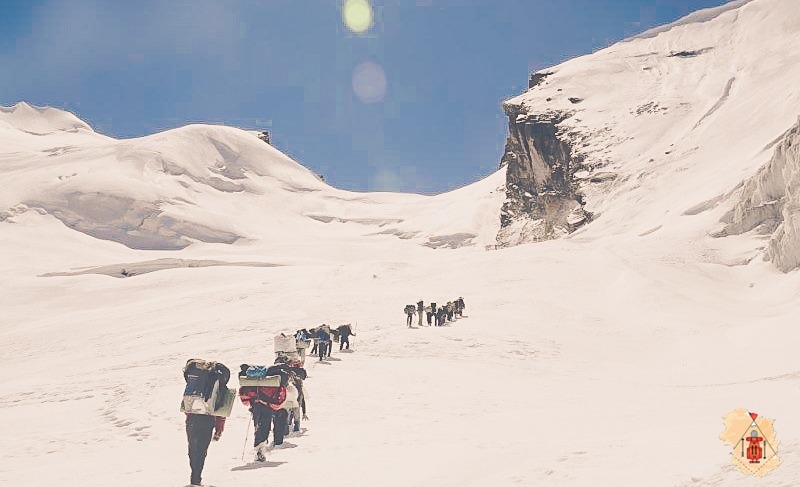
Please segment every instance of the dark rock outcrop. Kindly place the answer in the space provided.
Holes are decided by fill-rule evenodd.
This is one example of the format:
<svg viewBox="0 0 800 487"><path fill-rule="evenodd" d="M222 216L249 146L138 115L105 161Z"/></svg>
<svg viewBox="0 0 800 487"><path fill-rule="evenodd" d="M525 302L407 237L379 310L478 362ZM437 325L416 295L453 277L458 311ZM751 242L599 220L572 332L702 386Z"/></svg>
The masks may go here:
<svg viewBox="0 0 800 487"><path fill-rule="evenodd" d="M543 82L545 78L554 73L550 72L537 72L531 74L529 79L528 88L532 88L538 85Z"/></svg>
<svg viewBox="0 0 800 487"><path fill-rule="evenodd" d="M509 120L509 133L501 165L507 167L506 180L506 200L501 211L501 228L497 237L498 246L503 247L556 238L568 234L589 220L590 216L583 209L583 201L574 175L582 166L582 159L575 154L568 140L560 131L559 124L570 115L560 112L528 113L524 106L506 103L504 108Z"/></svg>

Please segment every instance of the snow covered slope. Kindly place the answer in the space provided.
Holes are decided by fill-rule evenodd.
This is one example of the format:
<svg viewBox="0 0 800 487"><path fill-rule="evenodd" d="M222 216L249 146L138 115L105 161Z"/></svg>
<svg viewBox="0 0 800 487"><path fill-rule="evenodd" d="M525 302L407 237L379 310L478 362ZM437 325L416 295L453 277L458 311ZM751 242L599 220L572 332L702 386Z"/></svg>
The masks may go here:
<svg viewBox="0 0 800 487"><path fill-rule="evenodd" d="M575 227L549 227L570 237L486 252L498 233L508 174L519 181L547 167L506 167L476 184L437 196L354 193L334 189L251 134L227 127L190 126L139 139L114 140L76 126L61 112L33 109L44 121L0 120L0 366L3 376L0 484L17 486L183 486L189 479L185 434L178 403L183 384L181 368L188 358L217 359L235 369L240 362L271 362L274 333L324 324L355 324L354 352L308 364L309 416L305 431L259 465L248 462L249 413L237 403L220 442L211 445L203 479L212 486L268 486L320 481L331 487L360 485L747 486L755 482L730 465L734 452L719 439L725 413L741 407L775 420L781 466L757 482L762 486L800 485L800 377L797 366L800 271L785 273L755 257L771 240L779 247L789 240L758 234L759 228L792 234L795 202L797 82L798 9L792 1L752 0L558 66L538 87L509 102L520 148L535 134L560 134L570 151L548 139L527 145L565 162L560 183L524 189L547 193L546 212ZM460 296L467 301L466 317L445 328L405 328L403 306L421 299L443 303ZM748 231L752 214L774 220ZM539 231L520 219L518 238ZM572 203L591 214L586 225ZM566 115L556 128L546 123Z"/></svg>
<svg viewBox="0 0 800 487"><path fill-rule="evenodd" d="M303 167L247 131L221 126L193 125L137 139L116 140L96 135L89 127L71 114L52 108L35 108L22 103L2 110L4 129L0 131L0 142L6 150L0 153L0 174L4 187L0 197L0 206L6 219L32 208L53 216L69 227L98 238L115 241L138 249L181 249L195 241L222 243L264 238L277 241L288 236L276 230L290 223L295 238L320 239L331 233L328 223L349 223L350 235L395 235L432 246L488 245L492 243L502 180L499 174L466 190L476 203L469 208L453 204L450 196L355 194L331 188Z"/></svg>

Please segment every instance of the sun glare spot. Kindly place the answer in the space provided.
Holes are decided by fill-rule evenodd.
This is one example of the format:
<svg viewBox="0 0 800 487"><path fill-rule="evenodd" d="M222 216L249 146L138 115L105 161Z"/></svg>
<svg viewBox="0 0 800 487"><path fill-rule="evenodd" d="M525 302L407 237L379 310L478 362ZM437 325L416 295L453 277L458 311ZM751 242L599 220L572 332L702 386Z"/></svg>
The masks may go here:
<svg viewBox="0 0 800 487"><path fill-rule="evenodd" d="M383 101L386 93L387 81L385 73L381 66L369 61L365 61L360 64L354 69L352 77L352 86L355 94L363 103L373 103Z"/></svg>
<svg viewBox="0 0 800 487"><path fill-rule="evenodd" d="M343 20L347 28L356 33L361 33L366 32L372 26L373 20L373 15L372 8L368 0L345 0L342 12Z"/></svg>

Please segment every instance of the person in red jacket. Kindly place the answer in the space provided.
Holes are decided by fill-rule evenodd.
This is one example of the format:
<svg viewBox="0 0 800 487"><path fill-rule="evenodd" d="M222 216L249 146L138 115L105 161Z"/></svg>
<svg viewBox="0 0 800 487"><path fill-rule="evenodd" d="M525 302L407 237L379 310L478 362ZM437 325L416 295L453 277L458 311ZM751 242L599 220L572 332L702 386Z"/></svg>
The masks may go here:
<svg viewBox="0 0 800 487"><path fill-rule="evenodd" d="M268 445L268 438L271 427L274 421L274 442L275 446L282 445L287 417L286 410L280 408L286 397L285 381L282 380L280 387L242 386L239 391L240 399L244 405L249 406L252 416L255 430L254 437L254 446L256 450L256 460L262 462L266 460L266 453Z"/></svg>

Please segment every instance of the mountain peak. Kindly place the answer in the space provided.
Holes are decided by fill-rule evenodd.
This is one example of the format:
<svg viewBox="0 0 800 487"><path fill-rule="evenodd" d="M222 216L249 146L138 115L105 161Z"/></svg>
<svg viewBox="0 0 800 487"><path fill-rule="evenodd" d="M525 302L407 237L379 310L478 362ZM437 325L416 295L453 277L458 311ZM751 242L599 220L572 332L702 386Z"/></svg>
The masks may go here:
<svg viewBox="0 0 800 487"><path fill-rule="evenodd" d="M0 106L0 121L15 129L36 135L42 135L60 131L74 132L81 130L93 132L92 128L72 113L53 107L31 105L24 100L10 107Z"/></svg>

